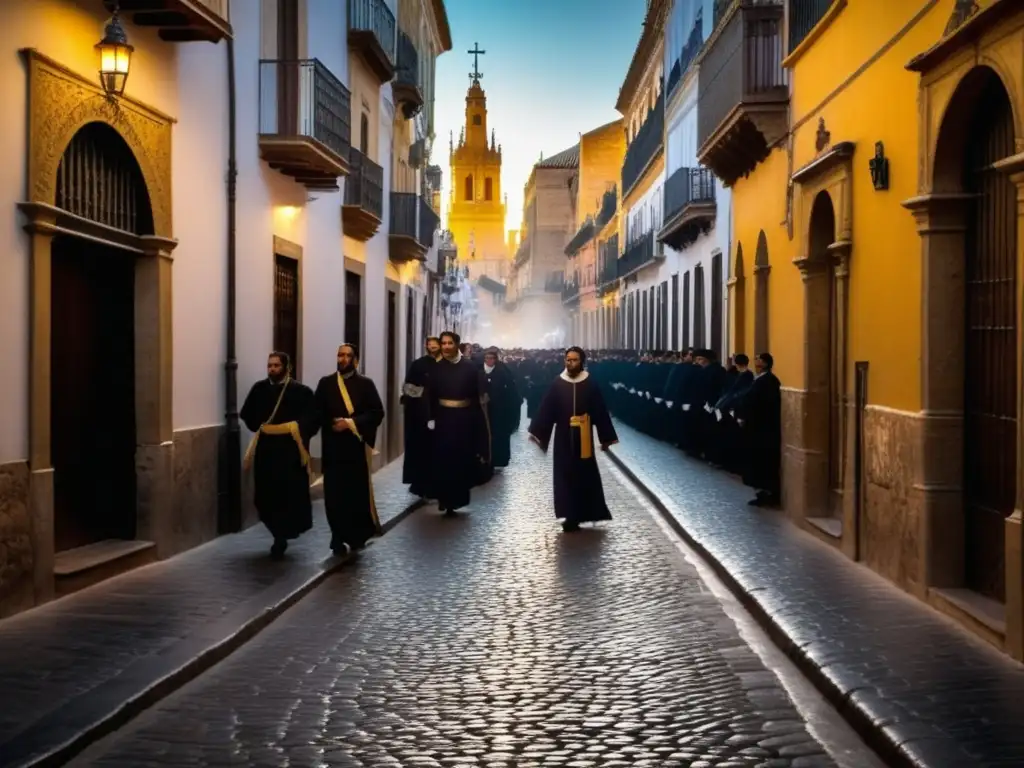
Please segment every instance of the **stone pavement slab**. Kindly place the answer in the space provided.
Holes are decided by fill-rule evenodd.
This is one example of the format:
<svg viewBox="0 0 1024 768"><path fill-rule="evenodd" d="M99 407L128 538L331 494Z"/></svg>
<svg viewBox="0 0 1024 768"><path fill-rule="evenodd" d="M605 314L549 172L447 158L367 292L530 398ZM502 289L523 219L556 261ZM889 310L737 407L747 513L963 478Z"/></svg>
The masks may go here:
<svg viewBox="0 0 1024 768"><path fill-rule="evenodd" d="M552 516L551 462L520 435L514 437L512 466L475 492L467 513L448 519L429 506L337 572L245 647L82 755L75 764L98 768L163 766L501 767L634 768L826 767L835 765L812 735L777 678L746 643L720 603L654 517L650 504L602 457L606 493L615 521L564 535Z"/></svg>
<svg viewBox="0 0 1024 768"><path fill-rule="evenodd" d="M271 541L262 524L215 540L175 557L133 571L25 613L0 622L0 766L57 765L221 659L246 641L343 563L329 554L329 533L321 501L314 505L314 529L290 545L285 560L276 563L267 557ZM386 531L418 504L401 483L401 461L395 461L374 474L376 500Z"/></svg>
<svg viewBox="0 0 1024 768"><path fill-rule="evenodd" d="M877 575L787 522L782 514L749 507L750 492L739 481L617 422L620 443L611 450L615 460L651 494L691 544L702 553L790 656L836 704L869 742L893 765L935 766L1024 766L1024 668Z"/></svg>

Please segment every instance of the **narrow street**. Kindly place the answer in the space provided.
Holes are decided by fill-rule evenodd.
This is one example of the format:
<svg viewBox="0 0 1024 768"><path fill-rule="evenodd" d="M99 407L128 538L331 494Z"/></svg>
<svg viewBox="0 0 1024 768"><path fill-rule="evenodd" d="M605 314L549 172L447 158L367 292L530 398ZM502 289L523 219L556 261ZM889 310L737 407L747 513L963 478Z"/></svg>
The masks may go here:
<svg viewBox="0 0 1024 768"><path fill-rule="evenodd" d="M565 536L550 515L550 464L521 434L515 437L513 466L475 494L472 508L456 519L441 518L432 506L419 511L326 581L251 642L127 726L83 753L72 765L115 766L547 766L693 766L855 766L867 768L880 764L820 700L798 709L780 681L793 672L769 670L712 588L647 504L605 457L601 465L614 522Z"/></svg>

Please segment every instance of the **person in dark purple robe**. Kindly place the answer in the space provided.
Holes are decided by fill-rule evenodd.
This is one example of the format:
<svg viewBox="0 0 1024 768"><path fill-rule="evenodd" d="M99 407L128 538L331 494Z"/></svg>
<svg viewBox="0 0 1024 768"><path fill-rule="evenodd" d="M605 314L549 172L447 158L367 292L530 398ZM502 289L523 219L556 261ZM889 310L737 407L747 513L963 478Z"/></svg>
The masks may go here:
<svg viewBox="0 0 1024 768"><path fill-rule="evenodd" d="M585 367L586 354L580 347L570 347L565 354L565 369L547 391L529 428L530 438L546 452L554 429L554 487L555 517L563 521L562 527L565 532L578 531L581 523L611 520L611 514L606 503L594 448L594 431L602 451L619 441L598 385L590 379Z"/></svg>

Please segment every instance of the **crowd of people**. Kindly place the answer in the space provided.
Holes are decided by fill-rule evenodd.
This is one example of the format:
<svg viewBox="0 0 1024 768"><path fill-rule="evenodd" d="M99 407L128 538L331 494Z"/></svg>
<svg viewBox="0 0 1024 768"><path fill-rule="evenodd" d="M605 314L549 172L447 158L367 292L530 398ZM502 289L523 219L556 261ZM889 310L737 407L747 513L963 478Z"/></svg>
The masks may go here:
<svg viewBox="0 0 1024 768"><path fill-rule="evenodd" d="M770 506L779 503L781 442L780 386L770 353L758 354L751 371L748 356L739 353L722 364L711 349L690 349L683 353L601 350L588 354L578 346L563 350L496 349L463 342L456 333L446 332L426 340L425 353L410 365L401 393L405 443L402 478L414 495L435 503L444 516L453 516L471 503L471 492L510 465L512 436L520 429L525 400L529 439L545 452L554 443L554 511L565 532L578 531L582 523L609 520L594 445L605 451L618 440L611 416L649 436L676 445L689 455L738 474L757 491L751 505ZM331 550L340 555L360 549L381 530L373 498L371 470L377 431L386 411L372 380L358 373L358 348L351 343L338 348L336 371L319 380L315 392L290 377L288 355L274 351L268 358L268 378L253 385L239 416L254 435L244 461L254 469L256 510L273 537L272 556L283 557L289 541L312 527L309 442L320 431L325 508L332 535Z"/></svg>

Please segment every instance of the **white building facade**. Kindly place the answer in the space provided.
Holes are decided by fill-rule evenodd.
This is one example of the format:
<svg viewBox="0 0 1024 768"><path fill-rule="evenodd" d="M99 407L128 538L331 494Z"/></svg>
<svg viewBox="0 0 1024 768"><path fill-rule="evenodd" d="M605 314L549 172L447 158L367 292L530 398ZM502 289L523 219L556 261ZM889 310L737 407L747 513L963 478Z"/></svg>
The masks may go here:
<svg viewBox="0 0 1024 768"><path fill-rule="evenodd" d="M710 348L723 360L737 350L729 349L727 294L730 264L731 194L712 174L697 162L697 61L706 36L713 30L713 0L674 0L664 26L665 115L665 178L662 209L664 219L658 236L665 250L665 263L672 308L670 347L675 350L691 347Z"/></svg>
<svg viewBox="0 0 1024 768"><path fill-rule="evenodd" d="M97 49L115 3L102 0L17 0L4 5L2 82L13 103L28 105L2 114L0 198L11 213L0 221L2 257L0 349L19 371L7 389L14 405L0 417L0 616L9 615L86 585L89 571L112 573L176 553L254 522L241 456L251 436L236 418L250 385L264 377L267 353L278 348L292 355L295 375L310 385L334 369L338 343L361 340L363 366L384 396L399 389L407 361L420 354L421 338L437 309L428 302L429 268L436 263L436 218L423 209L422 167L429 156L434 59L452 44L440 1L410 4L409 19L397 19L396 0L153 0L168 13L146 15L147 2L135 3L117 19L133 50L126 80L112 74L101 83ZM384 460L401 451L396 394L382 435ZM379 169L377 188L360 175L359 155L372 158ZM404 28L409 28L418 66L400 58ZM396 219L390 197L396 189L415 193ZM372 61L366 35L377 38L390 61ZM412 182L396 188L394 167L413 166ZM373 233L348 231L358 210L364 227Z"/></svg>

